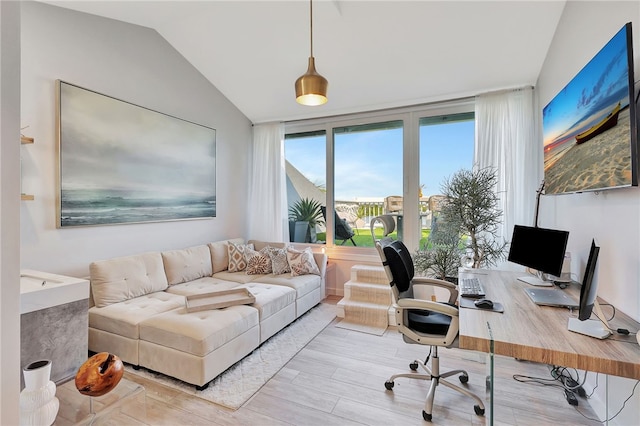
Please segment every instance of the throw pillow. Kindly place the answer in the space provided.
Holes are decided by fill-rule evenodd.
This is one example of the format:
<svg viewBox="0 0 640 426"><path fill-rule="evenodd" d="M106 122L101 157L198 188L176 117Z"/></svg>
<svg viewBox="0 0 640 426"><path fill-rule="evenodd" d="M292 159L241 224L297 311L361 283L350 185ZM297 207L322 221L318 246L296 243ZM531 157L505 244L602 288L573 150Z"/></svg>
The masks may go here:
<svg viewBox="0 0 640 426"><path fill-rule="evenodd" d="M272 273L272 263L269 255L270 247L264 247L262 250L258 251L249 248L245 250L245 258L247 262L246 273L249 275L268 274Z"/></svg>
<svg viewBox="0 0 640 426"><path fill-rule="evenodd" d="M281 248L269 247L270 249L269 254L272 265L272 269L274 274L280 274L287 273L291 272L288 261L286 248Z"/></svg>
<svg viewBox="0 0 640 426"><path fill-rule="evenodd" d="M229 259L228 270L230 272L238 272L243 271L247 268L247 263L245 257L245 252L247 248L253 249L253 244L237 244L230 242L228 244L228 255Z"/></svg>
<svg viewBox="0 0 640 426"><path fill-rule="evenodd" d="M291 269L291 275L295 276L311 274L320 275L319 269L314 259L312 250L308 247L301 251L288 247L287 250L287 257L289 265Z"/></svg>

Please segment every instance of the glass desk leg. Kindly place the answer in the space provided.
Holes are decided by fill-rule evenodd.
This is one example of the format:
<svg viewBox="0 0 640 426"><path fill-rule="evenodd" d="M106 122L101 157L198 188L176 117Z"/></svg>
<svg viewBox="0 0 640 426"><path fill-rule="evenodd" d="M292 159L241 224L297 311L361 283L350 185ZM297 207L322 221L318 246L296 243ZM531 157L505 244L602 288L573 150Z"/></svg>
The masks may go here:
<svg viewBox="0 0 640 426"><path fill-rule="evenodd" d="M494 372L494 342L491 327L489 322L487 322L487 327L489 335L490 341L490 350L487 356L487 365L486 388L487 409L486 413L487 419L487 425L493 426L494 422L494 381L495 377Z"/></svg>

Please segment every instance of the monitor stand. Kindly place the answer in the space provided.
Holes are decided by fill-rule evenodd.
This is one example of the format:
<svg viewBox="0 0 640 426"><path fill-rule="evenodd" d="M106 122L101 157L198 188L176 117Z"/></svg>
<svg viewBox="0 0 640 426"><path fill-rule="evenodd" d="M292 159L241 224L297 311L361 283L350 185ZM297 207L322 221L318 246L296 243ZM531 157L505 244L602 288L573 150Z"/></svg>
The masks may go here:
<svg viewBox="0 0 640 426"><path fill-rule="evenodd" d="M568 325L568 330L574 332L586 335L594 338L601 339L605 339L611 335L611 332L605 328L600 320L591 320L581 321L577 318L573 317L569 318Z"/></svg>
<svg viewBox="0 0 640 426"><path fill-rule="evenodd" d="M546 287L551 287L554 285L552 282L543 280L537 277L533 276L522 276L517 278L517 279L533 286Z"/></svg>
<svg viewBox="0 0 640 426"><path fill-rule="evenodd" d="M574 332L582 334L599 339L605 339L612 334L608 323L599 303L596 299L593 306L593 312L597 319L595 320L590 320L590 319L583 321L575 317L569 318L568 325L568 330Z"/></svg>

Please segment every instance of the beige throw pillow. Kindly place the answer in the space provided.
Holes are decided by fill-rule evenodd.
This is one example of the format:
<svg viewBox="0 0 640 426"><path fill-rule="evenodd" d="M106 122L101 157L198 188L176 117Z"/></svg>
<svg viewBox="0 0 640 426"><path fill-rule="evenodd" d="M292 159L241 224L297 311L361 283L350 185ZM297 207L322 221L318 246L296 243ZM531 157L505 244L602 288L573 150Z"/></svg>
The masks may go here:
<svg viewBox="0 0 640 426"><path fill-rule="evenodd" d="M281 248L270 247L269 255L271 260L273 273L278 275L285 273L290 273L291 271L287 257L287 253L286 248L279 249Z"/></svg>
<svg viewBox="0 0 640 426"><path fill-rule="evenodd" d="M229 259L228 270L230 272L240 272L245 270L247 266L245 255L247 248L253 249L253 244L235 244L229 241L228 246L228 255Z"/></svg>
<svg viewBox="0 0 640 426"><path fill-rule="evenodd" d="M272 272L272 263L269 255L270 247L265 247L259 251L255 251L254 249L248 248L245 251L245 258L247 262L246 272L248 275L271 274Z"/></svg>
<svg viewBox="0 0 640 426"><path fill-rule="evenodd" d="M291 269L291 275L295 276L311 274L320 275L319 269L314 259L312 250L308 247L301 251L288 247L287 250L287 257L289 265Z"/></svg>

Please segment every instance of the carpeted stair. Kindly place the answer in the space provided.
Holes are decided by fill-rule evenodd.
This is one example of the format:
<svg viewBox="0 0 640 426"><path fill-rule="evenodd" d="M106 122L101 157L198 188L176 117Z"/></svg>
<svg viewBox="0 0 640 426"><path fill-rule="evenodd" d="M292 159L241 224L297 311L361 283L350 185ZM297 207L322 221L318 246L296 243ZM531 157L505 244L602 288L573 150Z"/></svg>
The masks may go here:
<svg viewBox="0 0 640 426"><path fill-rule="evenodd" d="M338 317L345 318L335 326L343 328L379 335L383 334L389 323L389 311L392 301L392 295L388 279L382 266L354 265L351 269L351 279L344 286L344 298L338 302Z"/></svg>

